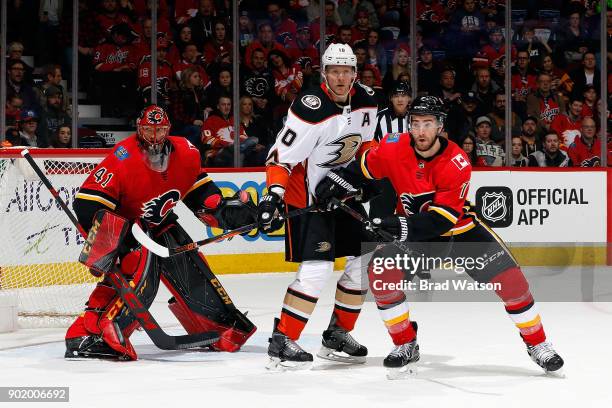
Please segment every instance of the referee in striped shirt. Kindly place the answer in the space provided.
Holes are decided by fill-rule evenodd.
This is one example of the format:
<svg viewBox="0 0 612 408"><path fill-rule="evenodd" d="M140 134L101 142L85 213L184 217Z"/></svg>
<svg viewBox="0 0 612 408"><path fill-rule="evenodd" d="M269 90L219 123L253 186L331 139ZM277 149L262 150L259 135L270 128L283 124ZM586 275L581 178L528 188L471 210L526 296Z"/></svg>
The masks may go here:
<svg viewBox="0 0 612 408"><path fill-rule="evenodd" d="M411 102L411 89L409 84L405 82L396 82L389 95L389 106L378 112L377 117L377 124L374 136L379 143L387 133L403 133L408 131L408 117L407 113ZM381 194L370 201L370 218L384 218L385 216L394 214L397 198L394 190L390 182L386 178L378 181Z"/></svg>

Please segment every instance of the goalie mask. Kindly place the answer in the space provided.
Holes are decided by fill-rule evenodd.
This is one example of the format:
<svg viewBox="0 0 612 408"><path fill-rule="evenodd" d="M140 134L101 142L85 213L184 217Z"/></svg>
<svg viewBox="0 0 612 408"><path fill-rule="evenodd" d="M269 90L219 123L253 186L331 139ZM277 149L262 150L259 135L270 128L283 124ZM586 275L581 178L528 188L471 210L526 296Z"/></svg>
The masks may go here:
<svg viewBox="0 0 612 408"><path fill-rule="evenodd" d="M170 131L170 122L167 115L163 109L156 105L151 105L143 110L137 120L137 133L139 142L145 153L150 168L160 172L165 171L167 167L169 146L166 142Z"/></svg>

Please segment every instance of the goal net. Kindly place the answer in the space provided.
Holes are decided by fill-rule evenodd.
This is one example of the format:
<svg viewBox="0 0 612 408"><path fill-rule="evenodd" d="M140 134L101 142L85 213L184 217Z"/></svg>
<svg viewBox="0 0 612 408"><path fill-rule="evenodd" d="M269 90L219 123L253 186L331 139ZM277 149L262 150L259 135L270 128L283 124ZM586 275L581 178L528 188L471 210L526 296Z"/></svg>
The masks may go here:
<svg viewBox="0 0 612 408"><path fill-rule="evenodd" d="M0 246L0 298L9 296L18 298L18 323L21 328L44 327L66 327L83 310L84 304L96 281L86 268L77 261L84 240L28 164L19 154L20 149L0 151ZM64 201L72 208L76 192L87 176L101 159L104 152L78 149L31 149L30 152Z"/></svg>

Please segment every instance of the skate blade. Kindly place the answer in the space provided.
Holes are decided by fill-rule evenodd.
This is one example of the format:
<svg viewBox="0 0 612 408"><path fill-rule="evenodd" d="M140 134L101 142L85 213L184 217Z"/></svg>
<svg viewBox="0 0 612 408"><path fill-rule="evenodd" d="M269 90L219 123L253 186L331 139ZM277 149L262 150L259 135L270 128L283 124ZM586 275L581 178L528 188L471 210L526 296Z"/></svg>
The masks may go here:
<svg viewBox="0 0 612 408"><path fill-rule="evenodd" d="M269 361L266 366L267 370L275 372L294 371L309 370L312 366L312 361L301 362L287 361L283 361L276 357L270 357Z"/></svg>
<svg viewBox="0 0 612 408"><path fill-rule="evenodd" d="M363 364L367 361L365 356L351 356L345 353L339 354L336 350L332 349L322 346L317 355L320 358L325 359L331 361L343 363L348 364Z"/></svg>
<svg viewBox="0 0 612 408"><path fill-rule="evenodd" d="M399 380L412 378L416 377L418 373L418 369L416 363L410 363L402 367L396 368L388 368L387 375L387 380Z"/></svg>

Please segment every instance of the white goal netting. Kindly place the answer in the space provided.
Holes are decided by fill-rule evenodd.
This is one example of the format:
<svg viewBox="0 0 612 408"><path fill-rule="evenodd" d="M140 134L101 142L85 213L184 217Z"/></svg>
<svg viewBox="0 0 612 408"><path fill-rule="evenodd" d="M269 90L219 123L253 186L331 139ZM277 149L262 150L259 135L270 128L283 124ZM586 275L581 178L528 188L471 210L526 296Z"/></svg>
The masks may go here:
<svg viewBox="0 0 612 408"><path fill-rule="evenodd" d="M18 157L18 149L10 153L0 153L0 263L0 296L18 296L18 323L21 328L67 326L81 312L96 280L77 260L84 240L24 159ZM100 160L101 156L82 155L58 156L50 149L45 151L30 151L37 162L61 196L71 209L76 192L86 177Z"/></svg>

